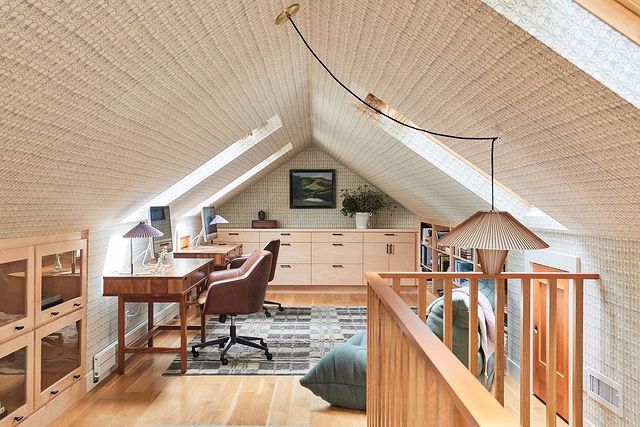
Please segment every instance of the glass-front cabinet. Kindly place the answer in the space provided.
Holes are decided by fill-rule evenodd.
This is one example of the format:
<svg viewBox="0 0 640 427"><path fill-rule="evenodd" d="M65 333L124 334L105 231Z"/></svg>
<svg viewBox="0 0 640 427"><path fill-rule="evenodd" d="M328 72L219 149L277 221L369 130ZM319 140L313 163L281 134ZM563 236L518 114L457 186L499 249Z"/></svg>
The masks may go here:
<svg viewBox="0 0 640 427"><path fill-rule="evenodd" d="M34 323L33 312L33 277L34 273L33 268L34 250L32 246L20 248L0 250L0 342L27 332L32 328Z"/></svg>
<svg viewBox="0 0 640 427"><path fill-rule="evenodd" d="M0 345L0 427L11 426L21 421L29 415L33 408L33 387L34 367L33 331Z"/></svg>
<svg viewBox="0 0 640 427"><path fill-rule="evenodd" d="M36 407L40 407L77 381L81 381L86 361L86 350L83 344L86 336L84 314L84 310L80 310L45 325L37 329L35 335L35 399Z"/></svg>
<svg viewBox="0 0 640 427"><path fill-rule="evenodd" d="M40 325L48 322L80 308L86 306L85 284L87 279L87 269L86 240L77 240L58 243L39 245L35 247L36 309L36 322Z"/></svg>

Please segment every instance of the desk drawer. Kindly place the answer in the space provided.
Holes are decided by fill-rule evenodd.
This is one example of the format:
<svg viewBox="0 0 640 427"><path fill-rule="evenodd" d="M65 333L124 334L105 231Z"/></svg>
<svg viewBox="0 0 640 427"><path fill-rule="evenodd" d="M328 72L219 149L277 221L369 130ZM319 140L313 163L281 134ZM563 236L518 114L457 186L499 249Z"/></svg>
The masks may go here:
<svg viewBox="0 0 640 427"><path fill-rule="evenodd" d="M263 245L267 243L272 240L278 239L281 240L281 243L306 242L311 242L311 233L307 232L300 232L278 231L261 231L260 234L260 241Z"/></svg>
<svg viewBox="0 0 640 427"><path fill-rule="evenodd" d="M276 267L275 277L271 284L282 285L307 285L311 284L311 264L288 264L279 262Z"/></svg>
<svg viewBox="0 0 640 427"><path fill-rule="evenodd" d="M364 232L364 242L371 242L394 243L414 243L416 238L416 232Z"/></svg>
<svg viewBox="0 0 640 427"><path fill-rule="evenodd" d="M217 242L244 243L259 243L260 239L259 232L255 231L233 230L219 230Z"/></svg>
<svg viewBox="0 0 640 427"><path fill-rule="evenodd" d="M311 263L311 243L295 243L281 242L280 250L278 258L278 262L291 263Z"/></svg>
<svg viewBox="0 0 640 427"><path fill-rule="evenodd" d="M359 232L317 232L312 234L312 240L314 243L318 242L327 243L342 243L346 242L357 243L363 241L363 233Z"/></svg>
<svg viewBox="0 0 640 427"><path fill-rule="evenodd" d="M363 283L363 277L362 264L313 264L312 271L312 285L358 285Z"/></svg>
<svg viewBox="0 0 640 427"><path fill-rule="evenodd" d="M318 263L357 264L362 264L363 260L363 247L362 243L352 243L348 242L344 243L319 243L317 242L312 244L312 261L314 264Z"/></svg>

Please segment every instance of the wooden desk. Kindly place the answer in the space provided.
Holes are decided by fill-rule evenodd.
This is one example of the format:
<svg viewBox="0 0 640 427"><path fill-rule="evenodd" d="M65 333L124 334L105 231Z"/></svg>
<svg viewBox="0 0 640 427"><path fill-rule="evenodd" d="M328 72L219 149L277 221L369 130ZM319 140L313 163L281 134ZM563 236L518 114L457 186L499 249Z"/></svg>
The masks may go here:
<svg viewBox="0 0 640 427"><path fill-rule="evenodd" d="M219 244L207 246L202 246L194 248L186 248L173 252L174 259L177 258L213 258L214 262L214 269L218 270L222 269L226 269L227 265L235 258L240 256L242 253L242 244L234 243L230 243L228 244Z"/></svg>
<svg viewBox="0 0 640 427"><path fill-rule="evenodd" d="M195 259L174 259L172 266L166 269L164 273L127 274L104 276L103 296L118 296L118 373L123 374L125 370L125 353L176 353L181 355L181 374L186 372L187 329L200 330L200 325L188 326L186 312L192 291L201 285L205 284L209 273L214 268L212 259ZM148 303L148 331L129 345L125 345L125 302ZM180 325L154 325L154 312L153 305L157 302L165 303L170 302L178 303L180 308ZM168 347L153 347L153 337L162 330L180 330L181 338L180 347L176 348Z"/></svg>

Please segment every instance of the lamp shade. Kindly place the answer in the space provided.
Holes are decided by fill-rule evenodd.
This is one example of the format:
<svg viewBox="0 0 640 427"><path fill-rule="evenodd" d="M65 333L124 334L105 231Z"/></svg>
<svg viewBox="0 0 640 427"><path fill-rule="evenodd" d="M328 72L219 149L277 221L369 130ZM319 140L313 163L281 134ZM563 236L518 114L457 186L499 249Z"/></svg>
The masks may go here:
<svg viewBox="0 0 640 427"><path fill-rule="evenodd" d="M226 224L230 222L221 216L216 214L215 216L209 225L220 224Z"/></svg>
<svg viewBox="0 0 640 427"><path fill-rule="evenodd" d="M444 246L455 246L479 249L504 250L531 250L549 248L548 244L541 239L507 212L491 210L492 211L478 211L443 237L437 241Z"/></svg>
<svg viewBox="0 0 640 427"><path fill-rule="evenodd" d="M138 238L159 237L164 235L164 233L143 221L142 221L133 228L122 237L127 238Z"/></svg>

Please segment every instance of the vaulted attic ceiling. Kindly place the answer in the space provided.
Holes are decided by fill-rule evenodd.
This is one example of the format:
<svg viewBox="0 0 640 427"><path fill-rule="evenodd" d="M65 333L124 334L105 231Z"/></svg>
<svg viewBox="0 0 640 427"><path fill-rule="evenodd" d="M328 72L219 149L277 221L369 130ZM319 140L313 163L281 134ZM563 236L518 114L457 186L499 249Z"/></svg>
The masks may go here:
<svg viewBox="0 0 640 427"><path fill-rule="evenodd" d="M196 1L182 2L133 0L111 4L87 0L76 4L17 1L0 7L0 97L0 128L4 144L0 156L0 217L11 227L35 230L48 217L47 230L73 228L120 220L277 113L283 127L174 202L174 212L184 213L289 143L294 148L226 196L223 201L313 143L418 214L446 221L457 222L487 204L409 150L352 106L354 101L317 66L289 25L276 27L272 20L286 4L265 0L249 2ZM295 21L332 70L362 96L372 91L421 127L467 135L501 134L496 160L497 179L573 231L640 238L638 189L640 185L640 112L483 3L477 0L404 2L330 0L304 3ZM470 161L488 172L489 145L442 140Z"/></svg>

